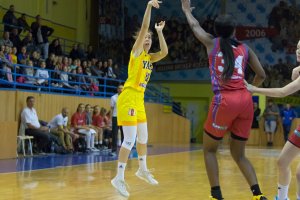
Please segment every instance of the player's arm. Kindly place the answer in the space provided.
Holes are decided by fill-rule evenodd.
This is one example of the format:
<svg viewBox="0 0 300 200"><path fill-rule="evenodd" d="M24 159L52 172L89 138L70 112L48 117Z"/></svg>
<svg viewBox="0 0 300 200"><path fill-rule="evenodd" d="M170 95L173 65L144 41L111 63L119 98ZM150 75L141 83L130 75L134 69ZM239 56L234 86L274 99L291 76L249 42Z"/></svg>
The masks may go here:
<svg viewBox="0 0 300 200"><path fill-rule="evenodd" d="M167 56L168 52L168 48L162 31L165 25L165 21L161 21L160 23L156 23L155 26L155 28L157 32L159 40L160 47L160 51L155 53L151 53L151 61L152 63L160 61L162 59Z"/></svg>
<svg viewBox="0 0 300 200"><path fill-rule="evenodd" d="M251 68L255 73L255 76L253 80L252 85L257 86L261 85L265 79L266 77L265 71L264 70L256 55L250 47L249 50L249 64Z"/></svg>
<svg viewBox="0 0 300 200"><path fill-rule="evenodd" d="M181 0L182 4L182 9L185 14L186 17L189 25L191 28L196 38L208 48L212 48L213 46L213 36L205 31L200 25L198 21L196 20L192 14L193 7L191 9L190 0Z"/></svg>
<svg viewBox="0 0 300 200"><path fill-rule="evenodd" d="M148 33L149 25L150 27L151 11L152 7L159 8L159 3L161 3L161 1L156 0L152 0L148 2L146 10L144 16L140 32L139 33L132 49L132 53L133 52L135 56L139 56L143 50L143 42L147 33Z"/></svg>
<svg viewBox="0 0 300 200"><path fill-rule="evenodd" d="M283 97L287 96L296 92L300 89L300 77L298 77L298 78L284 87L282 88L259 88L250 84L249 84L245 81L247 88L250 92L256 93L263 94L267 96L274 97Z"/></svg>

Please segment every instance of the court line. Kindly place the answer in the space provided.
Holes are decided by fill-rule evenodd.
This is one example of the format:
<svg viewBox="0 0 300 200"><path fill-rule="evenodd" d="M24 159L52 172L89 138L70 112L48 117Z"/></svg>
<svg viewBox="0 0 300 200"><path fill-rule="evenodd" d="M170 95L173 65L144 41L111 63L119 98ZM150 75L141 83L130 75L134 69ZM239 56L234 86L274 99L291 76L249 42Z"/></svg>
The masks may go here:
<svg viewBox="0 0 300 200"><path fill-rule="evenodd" d="M40 169L26 170L19 171L13 172L6 172L0 173L0 177L2 175L11 174L27 172L31 172L43 170L50 170L62 168L67 167L74 167L87 165L97 163L106 163L115 162L118 160L108 160L110 161L93 162L91 162L83 164L76 164L72 165L60 166L53 167ZM157 154L146 156L149 157L162 156L171 154L182 153L193 152L198 151L202 151L202 149L196 149L194 150L183 151L175 152L171 152L163 154ZM128 159L128 160L132 160L137 158L136 157Z"/></svg>

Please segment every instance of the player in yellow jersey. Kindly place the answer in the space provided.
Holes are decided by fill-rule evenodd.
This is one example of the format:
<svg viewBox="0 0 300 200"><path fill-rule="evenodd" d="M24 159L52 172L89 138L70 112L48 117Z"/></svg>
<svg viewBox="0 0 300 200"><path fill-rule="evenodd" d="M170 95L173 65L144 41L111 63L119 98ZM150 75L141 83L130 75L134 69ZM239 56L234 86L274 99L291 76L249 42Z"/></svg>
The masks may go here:
<svg viewBox="0 0 300 200"><path fill-rule="evenodd" d="M152 43L152 34L149 30L151 15L151 11L152 7L159 8L159 4L163 2L157 0L153 0L148 2L141 29L137 35L134 45L130 54L130 59L128 67L128 78L125 83L123 92L119 96L117 104L117 111L118 125L123 126L124 138L119 154L118 167L118 171L116 177L111 180L111 184L125 197L129 196L124 178L125 169L129 154L135 142L135 138L137 141L137 150L138 154L139 168L135 175L139 178L153 185L157 185L158 183L148 169L146 164L147 146L148 134L147 125L147 121L144 103L144 94L148 82L150 78L153 67L152 63L156 62L164 58L168 53L168 48L164 37L162 31L166 23L163 21L155 25L155 28L159 39L160 51L155 53L149 53Z"/></svg>
<svg viewBox="0 0 300 200"><path fill-rule="evenodd" d="M150 78L153 67L152 63L159 61L168 54L168 50L166 42L162 32L166 22L163 21L155 25L159 40L160 47L161 51L154 53L149 53L152 43L152 34L149 30L151 15L151 11L152 7L159 8L161 1L155 0L148 1L148 4L144 16L141 29L137 35L135 43L130 54L130 59L128 67L128 78L125 83L123 91L118 98L117 105L117 113L118 125L123 126L124 138L119 154L117 174L115 178L111 180L112 185L125 197L129 196L124 179L124 173L129 154L136 140L137 140L137 147L139 166L136 176L152 185L157 185L158 183L148 169L146 164L147 146L148 135L147 126L147 122L144 104L144 93L148 82Z"/></svg>

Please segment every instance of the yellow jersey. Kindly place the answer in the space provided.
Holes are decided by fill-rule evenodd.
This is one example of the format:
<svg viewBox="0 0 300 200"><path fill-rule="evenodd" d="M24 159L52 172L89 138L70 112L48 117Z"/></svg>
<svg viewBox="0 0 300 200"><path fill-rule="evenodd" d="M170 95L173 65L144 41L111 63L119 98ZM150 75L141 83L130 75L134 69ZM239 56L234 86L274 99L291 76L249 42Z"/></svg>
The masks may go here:
<svg viewBox="0 0 300 200"><path fill-rule="evenodd" d="M146 88L147 84L150 79L151 74L153 69L153 65L150 60L151 60L151 56L144 51L137 57L136 58L131 50L130 57L130 59L128 67L128 77L125 83L124 88L130 87L140 92L144 92Z"/></svg>

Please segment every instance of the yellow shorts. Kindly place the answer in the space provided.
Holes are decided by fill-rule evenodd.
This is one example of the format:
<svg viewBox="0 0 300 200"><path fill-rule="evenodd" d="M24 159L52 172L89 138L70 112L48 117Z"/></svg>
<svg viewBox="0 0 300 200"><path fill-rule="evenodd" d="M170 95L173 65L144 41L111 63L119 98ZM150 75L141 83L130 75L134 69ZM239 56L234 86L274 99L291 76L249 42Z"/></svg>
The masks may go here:
<svg viewBox="0 0 300 200"><path fill-rule="evenodd" d="M144 92L139 92L131 88L125 88L118 98L117 103L117 113L118 125L121 126L135 126L139 123L142 123L147 121L144 103Z"/></svg>

